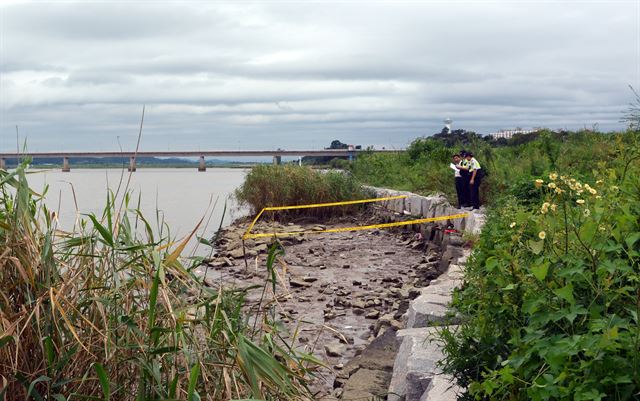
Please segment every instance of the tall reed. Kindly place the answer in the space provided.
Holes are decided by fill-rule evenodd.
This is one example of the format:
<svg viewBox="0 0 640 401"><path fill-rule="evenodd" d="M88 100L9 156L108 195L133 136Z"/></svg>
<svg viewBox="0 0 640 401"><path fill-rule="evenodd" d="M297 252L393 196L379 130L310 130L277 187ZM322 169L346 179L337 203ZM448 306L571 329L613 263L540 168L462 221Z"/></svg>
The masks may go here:
<svg viewBox="0 0 640 401"><path fill-rule="evenodd" d="M138 209L129 207L129 196L125 194L122 214L112 193L101 216L89 215L78 234L56 230L56 216L47 209L41 196L30 189L25 175L26 163L12 173L0 169L0 400L147 400L310 399L305 380L311 367L317 363L311 356L294 351L282 338L268 308L259 308L254 317L260 324L250 324L244 311L246 290L228 290L207 287L191 266L183 264L180 254L192 235L177 243L155 234L151 224ZM270 258L267 268L272 270L276 258Z"/></svg>

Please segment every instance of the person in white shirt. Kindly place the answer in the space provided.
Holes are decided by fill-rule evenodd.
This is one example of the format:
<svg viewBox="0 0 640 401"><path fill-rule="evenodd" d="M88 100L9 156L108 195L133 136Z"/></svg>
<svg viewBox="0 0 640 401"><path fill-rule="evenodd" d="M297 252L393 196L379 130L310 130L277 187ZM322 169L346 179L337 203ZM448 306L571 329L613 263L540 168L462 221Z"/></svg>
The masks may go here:
<svg viewBox="0 0 640 401"><path fill-rule="evenodd" d="M467 194L469 189L467 185L465 185L466 181L462 176L460 168L462 161L462 159L458 153L452 156L453 161L449 166L454 170L455 184L458 202L458 207L459 209L467 205L468 198Z"/></svg>

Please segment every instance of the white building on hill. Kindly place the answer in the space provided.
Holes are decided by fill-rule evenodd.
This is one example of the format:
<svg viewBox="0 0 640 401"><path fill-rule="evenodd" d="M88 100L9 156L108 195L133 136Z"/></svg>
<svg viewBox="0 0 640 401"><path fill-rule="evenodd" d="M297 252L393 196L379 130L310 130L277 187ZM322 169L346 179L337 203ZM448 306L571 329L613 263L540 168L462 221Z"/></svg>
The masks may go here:
<svg viewBox="0 0 640 401"><path fill-rule="evenodd" d="M495 132L487 134L495 139L503 138L508 139L512 138L514 135L519 134L528 134L539 131L539 129L535 129L527 130L520 128L516 128L514 129L506 130L502 130Z"/></svg>

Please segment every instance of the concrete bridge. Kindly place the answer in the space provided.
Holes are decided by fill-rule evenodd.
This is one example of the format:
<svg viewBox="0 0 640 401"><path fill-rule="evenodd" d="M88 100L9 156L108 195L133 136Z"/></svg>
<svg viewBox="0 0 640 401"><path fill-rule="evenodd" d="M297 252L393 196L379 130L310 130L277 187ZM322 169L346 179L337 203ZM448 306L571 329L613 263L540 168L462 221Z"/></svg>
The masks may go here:
<svg viewBox="0 0 640 401"><path fill-rule="evenodd" d="M0 169L6 169L6 159L19 159L27 157L32 159L45 158L62 158L63 162L62 171L66 172L70 171L70 159L80 157L102 158L109 157L114 157L129 158L129 171L136 171L136 157L199 157L198 171L206 171L205 157L257 157L272 156L274 164L280 164L282 156L311 156L334 157L347 157L351 160L360 153L368 152L381 153L394 153L404 151L402 150L371 150L349 149L303 150L282 150L278 149L273 151L255 150L238 150L232 151L222 150L200 151L151 151L129 152L58 152L18 153L0 153Z"/></svg>

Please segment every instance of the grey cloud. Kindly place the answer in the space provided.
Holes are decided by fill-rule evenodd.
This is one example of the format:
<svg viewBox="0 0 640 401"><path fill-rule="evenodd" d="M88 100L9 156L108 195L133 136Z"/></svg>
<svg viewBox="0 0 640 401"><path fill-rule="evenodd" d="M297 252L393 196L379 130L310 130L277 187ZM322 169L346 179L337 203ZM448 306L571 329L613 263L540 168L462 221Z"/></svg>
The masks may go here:
<svg viewBox="0 0 640 401"><path fill-rule="evenodd" d="M604 129L621 129L620 117L631 97L627 84L639 87L636 6L634 2L586 3L560 2L528 2L374 3L273 3L131 2L35 3L20 3L0 8L3 20L3 43L0 61L0 149L11 149L16 124L27 134L34 149L72 148L117 148L117 137L126 147L134 143L141 105L148 104L144 144L147 148L230 147L323 147L334 138L353 143L402 147L414 137L439 131L444 117L454 118L454 126L485 133L499 128L538 126L578 128L598 123Z"/></svg>

